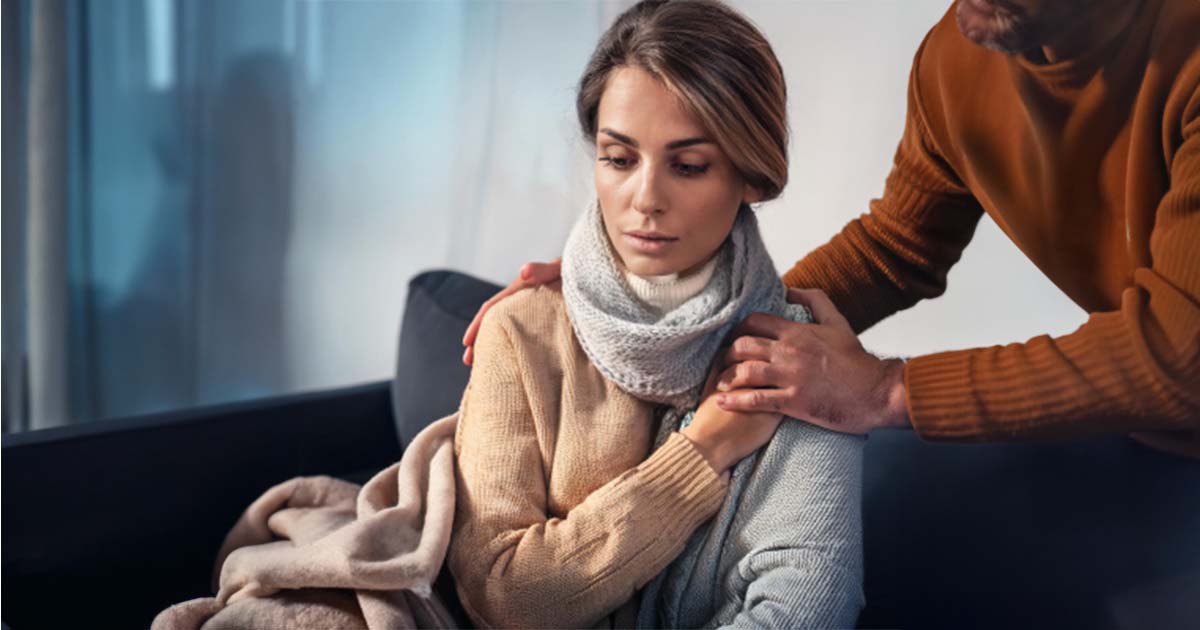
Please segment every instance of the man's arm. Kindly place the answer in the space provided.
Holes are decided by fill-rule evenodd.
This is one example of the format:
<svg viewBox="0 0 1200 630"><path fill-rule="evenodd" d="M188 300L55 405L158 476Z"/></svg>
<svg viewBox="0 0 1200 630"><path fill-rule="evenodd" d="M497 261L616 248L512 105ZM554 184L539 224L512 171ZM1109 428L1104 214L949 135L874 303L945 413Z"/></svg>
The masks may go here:
<svg viewBox="0 0 1200 630"><path fill-rule="evenodd" d="M911 359L902 371L890 370L845 333L861 331L885 316L944 290L946 273L968 241L978 218L979 206L963 193L926 133L920 104L910 81L909 120L884 197L825 246L813 252L785 275L787 285L822 289L845 317L818 317L818 324L774 323L762 314L754 326L767 332L736 340L727 360L732 365L722 377L728 393L719 399L720 407L733 411L779 411L837 431L860 432L906 420L927 440L986 441L1078 437L1108 433L1200 428L1200 217L1200 96L1194 96L1179 114L1180 144L1169 160L1170 187L1158 209L1150 244L1151 264L1136 270L1118 311L1095 313L1076 332L1057 338L1042 335L1023 343L934 354ZM897 413L896 399L903 399L907 413Z"/></svg>
<svg viewBox="0 0 1200 630"><path fill-rule="evenodd" d="M1099 433L1200 428L1200 90L1196 90L1182 114L1181 142L1170 161L1170 188L1159 204L1150 241L1151 265L1134 270L1133 285L1124 291L1119 311L1095 313L1075 332L1059 337L1039 336L1024 343L936 354L911 359L904 372L911 423L924 438L975 441L1021 438L1079 436Z"/></svg>
<svg viewBox="0 0 1200 630"><path fill-rule="evenodd" d="M882 198L871 201L870 212L851 221L826 244L812 251L782 276L787 287L822 290L850 323L854 333L860 333L891 314L910 307L920 300L942 295L946 288L946 276L972 238L983 210L943 159L928 132L917 84L917 69L925 44L916 54L909 82L906 124Z"/></svg>

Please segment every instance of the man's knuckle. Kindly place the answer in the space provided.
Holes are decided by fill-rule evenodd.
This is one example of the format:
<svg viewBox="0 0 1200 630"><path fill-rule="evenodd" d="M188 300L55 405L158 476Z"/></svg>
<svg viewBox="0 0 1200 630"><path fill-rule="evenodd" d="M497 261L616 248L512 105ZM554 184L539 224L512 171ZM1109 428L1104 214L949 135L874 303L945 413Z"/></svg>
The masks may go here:
<svg viewBox="0 0 1200 630"><path fill-rule="evenodd" d="M755 364L755 369L756 377L763 379L767 379L769 376L769 364L762 362Z"/></svg>

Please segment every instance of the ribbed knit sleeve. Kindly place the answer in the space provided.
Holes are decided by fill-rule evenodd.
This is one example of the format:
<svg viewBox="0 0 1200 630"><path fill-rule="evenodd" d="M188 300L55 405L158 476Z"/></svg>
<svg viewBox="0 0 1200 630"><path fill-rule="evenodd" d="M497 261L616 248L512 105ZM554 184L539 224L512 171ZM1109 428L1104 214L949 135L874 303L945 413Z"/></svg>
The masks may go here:
<svg viewBox="0 0 1200 630"><path fill-rule="evenodd" d="M1135 270L1132 285L1123 292L1120 311L1094 313L1077 331L1061 337L1039 336L1025 343L935 354L910 360L905 373L910 413L915 429L929 439L975 441L1038 437L1080 436L1117 431L1200 428L1200 90L1195 89L1174 114L1180 141L1170 161L1170 188L1159 204L1150 241L1151 263Z"/></svg>
<svg viewBox="0 0 1200 630"><path fill-rule="evenodd" d="M1022 343L938 353L911 359L904 370L911 424L922 437L935 440L992 441L1078 437L1117 432L1200 428L1200 135L1198 81L1200 70L1192 43L1190 64L1163 84L1176 86L1155 106L1163 116L1162 147L1167 147L1166 174L1149 159L1130 160L1128 168L1144 170L1134 181L1148 187L1169 178L1166 192L1147 222L1150 230L1147 260L1136 262L1118 309L1092 312L1084 326L1062 337L1039 336ZM933 139L947 134L933 134L918 83L922 51L918 51L910 84L906 128L882 198L872 203L871 212L853 221L829 243L811 253L783 276L787 285L824 289L858 332L918 300L942 294L947 273L971 238L981 210ZM979 138L964 137L960 121L956 160ZM1134 252L1145 237L1126 228L1127 249ZM1023 207L1011 209L1015 221L1033 222ZM985 151L977 159L976 168L987 169ZM1072 208L1076 216L1102 216ZM935 86L944 97L952 87ZM987 133L979 124L972 132Z"/></svg>
<svg viewBox="0 0 1200 630"><path fill-rule="evenodd" d="M556 432L535 422L534 406L545 409L546 401L529 401L527 378L534 378L516 357L511 332L503 318L488 313L477 341L475 363L463 403L456 443L459 480L455 532L448 561L465 607L478 625L512 627L579 627L592 625L625 603L680 552L693 530L717 511L727 486L686 438L676 433L639 465L618 475L592 492L562 518L551 516L548 502L551 467L554 461Z"/></svg>
<svg viewBox="0 0 1200 630"><path fill-rule="evenodd" d="M906 126L881 198L870 202L870 212L850 221L841 232L798 262L782 278L789 287L823 289L857 332L861 332L884 318L921 300L941 295L945 290L948 270L959 260L984 211L939 156L926 128L916 86L917 73L915 63L909 86Z"/></svg>

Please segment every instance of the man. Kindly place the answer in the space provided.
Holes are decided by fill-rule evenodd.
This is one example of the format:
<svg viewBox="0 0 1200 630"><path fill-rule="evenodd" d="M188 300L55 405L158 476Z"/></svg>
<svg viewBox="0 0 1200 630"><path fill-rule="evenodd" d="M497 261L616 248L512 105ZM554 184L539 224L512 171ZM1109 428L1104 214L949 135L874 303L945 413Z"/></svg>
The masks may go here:
<svg viewBox="0 0 1200 630"><path fill-rule="evenodd" d="M746 318L724 360L719 405L733 411L778 411L838 431L865 433L880 427L912 427L925 439L962 441L1003 441L1130 433L1147 444L1177 453L1200 456L1200 2L1188 0L960 0L929 33L916 54L910 80L906 125L882 199L783 275L795 298L813 309L818 324L796 324L759 313ZM1025 254L1090 316L1076 332L1059 337L1040 336L1023 343L932 354L905 361L878 359L864 350L855 335L891 314L945 291L947 272L958 259L986 211ZM557 277L556 264L528 266L498 300L512 291ZM470 345L487 304L463 341Z"/></svg>

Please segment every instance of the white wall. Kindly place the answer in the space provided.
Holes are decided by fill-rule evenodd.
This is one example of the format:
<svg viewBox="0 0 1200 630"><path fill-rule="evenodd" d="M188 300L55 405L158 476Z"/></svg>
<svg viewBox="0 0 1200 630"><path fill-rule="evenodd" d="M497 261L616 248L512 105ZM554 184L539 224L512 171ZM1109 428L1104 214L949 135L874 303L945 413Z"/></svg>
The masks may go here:
<svg viewBox="0 0 1200 630"><path fill-rule="evenodd" d="M913 55L928 29L942 17L950 3L944 0L855 0L790 2L752 1L734 3L758 24L774 47L784 67L789 89L789 114L792 133L789 188L778 202L766 206L760 214L767 244L781 271L842 228L845 223L867 210L869 199L880 196L904 122L907 83ZM1022 341L1039 334L1063 334L1082 324L1086 315L1021 254L988 216L983 217L973 241L949 276L947 293L937 300L926 301L879 324L862 336L865 347L881 354L909 356L944 350Z"/></svg>
<svg viewBox="0 0 1200 630"><path fill-rule="evenodd" d="M287 294L293 389L333 386L386 377L392 370L395 334L407 278L422 269L449 265L506 284L524 261L550 259L558 252L575 212L590 194L589 163L575 127L572 89L600 32L626 3L511 2L399 11L378 5L326 8L325 67L346 67L346 55L365 67L360 76L333 77L300 106L297 212ZM785 68L789 86L793 157L790 184L783 197L761 209L767 243L781 270L831 236L880 194L902 129L908 71L918 42L947 8L944 0L856 0L852 1L734 2L766 32ZM948 294L886 320L864 335L865 346L880 353L903 355L1024 340L1039 333L1067 333L1083 321L1083 313L1049 283L985 216L971 246L950 275ZM345 106L352 94L363 125L347 127ZM391 69L380 82L379 68Z"/></svg>

